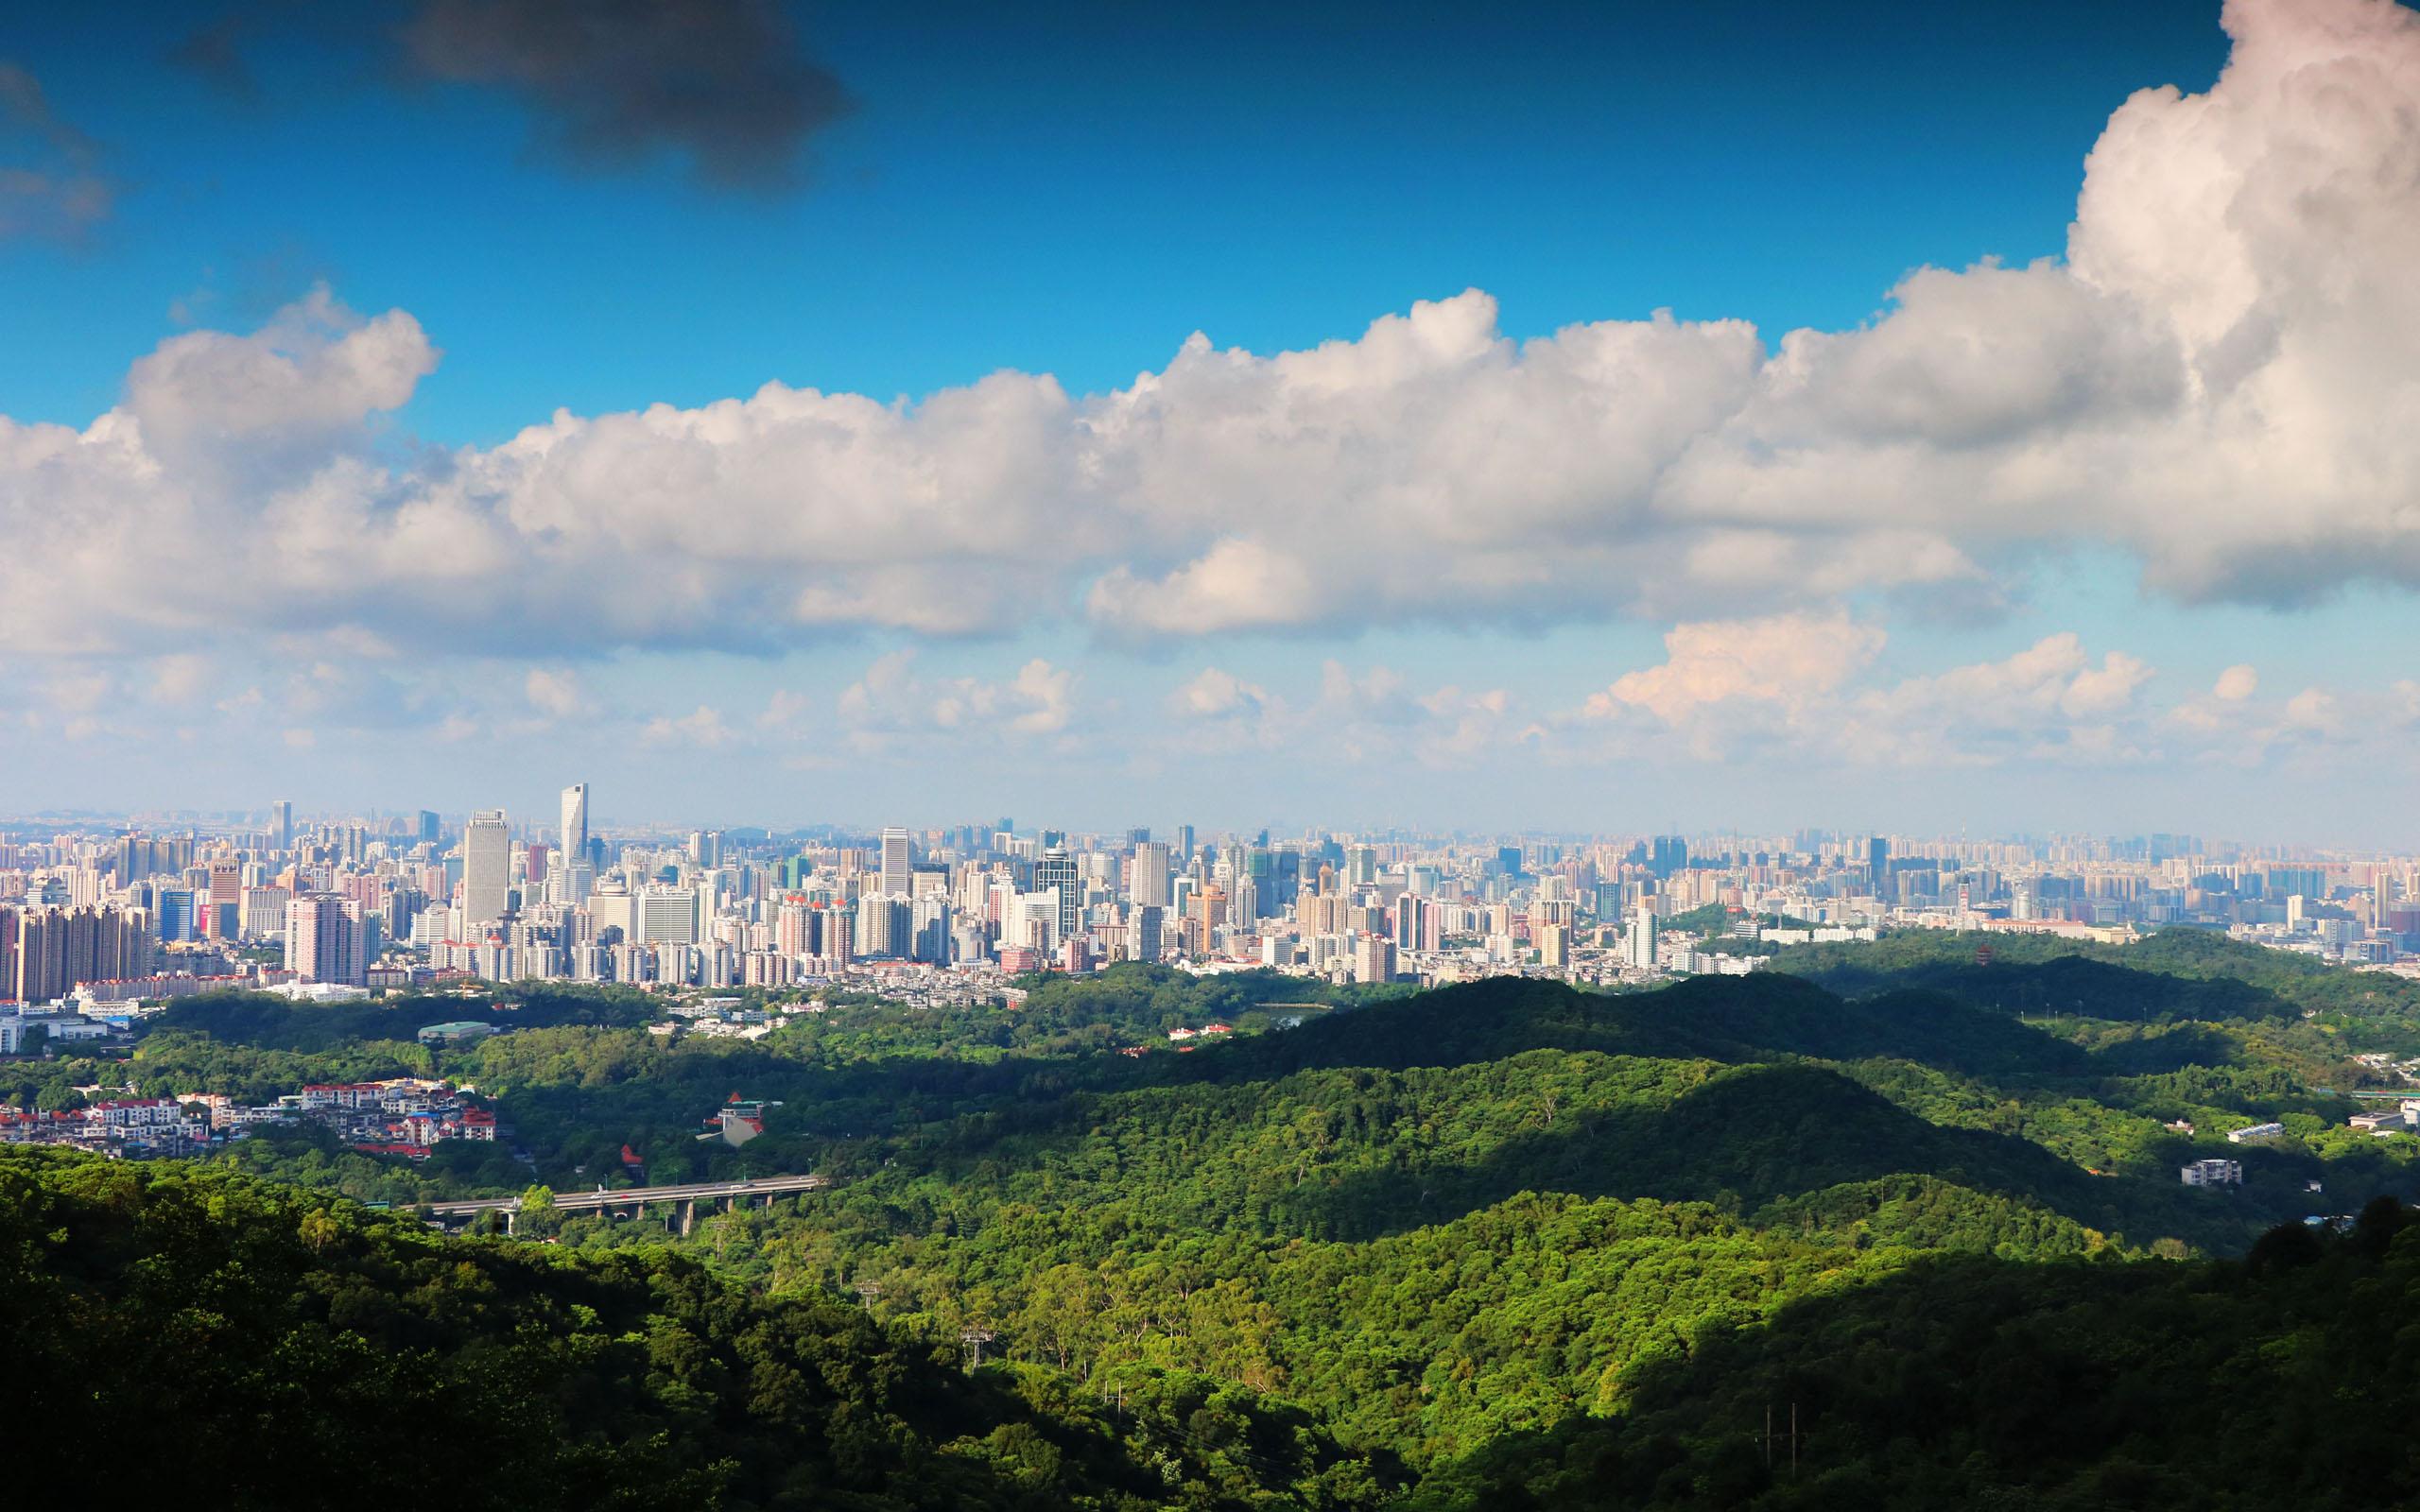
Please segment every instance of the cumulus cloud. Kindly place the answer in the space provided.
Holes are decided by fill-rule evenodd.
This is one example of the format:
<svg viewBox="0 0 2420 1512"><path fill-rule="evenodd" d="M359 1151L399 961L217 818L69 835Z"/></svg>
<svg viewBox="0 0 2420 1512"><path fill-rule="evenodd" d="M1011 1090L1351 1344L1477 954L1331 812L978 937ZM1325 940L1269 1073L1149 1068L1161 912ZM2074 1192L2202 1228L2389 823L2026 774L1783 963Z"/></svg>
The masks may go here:
<svg viewBox="0 0 2420 1512"><path fill-rule="evenodd" d="M2139 696L2154 669L2122 650L2106 652L2095 662L2074 632L2052 634L2005 658L1884 682L1871 675L1888 638L1881 629L1846 617L1792 614L1741 621L1684 624L1666 636L1667 661L1627 673L1550 722L1565 749L1601 755L1684 754L1696 759L1726 760L1785 747L1797 757L1854 765L1990 765L2014 758L2134 760L2146 754Z"/></svg>
<svg viewBox="0 0 2420 1512"><path fill-rule="evenodd" d="M160 658L154 662L148 692L151 698L166 705L183 705L195 701L206 688L214 670L210 658L183 652Z"/></svg>
<svg viewBox="0 0 2420 1512"><path fill-rule="evenodd" d="M1270 696L1263 688L1219 668L1207 668L1183 682L1170 696L1169 705L1179 713L1196 719L1218 719L1254 713L1270 706Z"/></svg>
<svg viewBox="0 0 2420 1512"><path fill-rule="evenodd" d="M727 745L735 739L735 733L724 721L718 710L709 705L700 704L689 713L680 716L658 716L648 721L641 730L641 741L651 746L679 746L713 748Z"/></svg>
<svg viewBox="0 0 2420 1512"><path fill-rule="evenodd" d="M917 673L915 650L904 649L878 658L837 699L837 713L853 745L864 752L887 749L903 737L938 734L979 738L988 735L1040 737L1063 735L1076 716L1076 673L1040 658L1028 661L1006 681L966 677L926 679Z"/></svg>
<svg viewBox="0 0 2420 1512"><path fill-rule="evenodd" d="M345 307L322 285L281 311L260 331L241 336L201 330L170 338L130 368L124 407L154 453L184 458L197 449L245 443L262 438L320 439L357 425L371 415L395 409L410 398L420 380L435 369L439 355L414 318L398 309L366 321Z"/></svg>
<svg viewBox="0 0 2420 1512"><path fill-rule="evenodd" d="M370 627L426 650L510 644L535 657L706 644L760 650L872 629L930 637L996 633L1080 617L1106 641L1343 631L1401 623L1534 626L1617 615L1736 626L1776 613L1837 627L1841 602L1896 594L1988 605L2048 552L2082 544L2126 550L2157 593L2291 604L2362 578L2420 586L2420 17L2386 0L2238 0L2224 11L2232 60L2205 94L2146 89L2118 109L2088 159L2065 259L1911 272L1861 327L1766 337L1741 320L1612 319L1514 341L1477 289L1378 318L1356 338L1263 355L1190 338L1165 366L1108 393L1071 396L1048 376L1005 370L907 403L770 384L741 399L587 417L562 412L494 447L405 455L364 440L437 361L430 340L404 311L361 320L320 295L250 335L192 332L136 364L124 403L82 430L0 421L0 526L34 548L0 562L0 650L151 650L216 633L219 580L261 580L273 628ZM565 0L425 9L466 58L514 57L528 19ZM1738 668L1686 660L1609 699L1652 712ZM2124 703L2137 674L2124 663L2067 674L2068 717ZM544 47L614 50L587 33Z"/></svg>
<svg viewBox="0 0 2420 1512"><path fill-rule="evenodd" d="M1873 660L1885 643L1882 629L1854 622L1843 612L1826 616L1785 615L1744 621L1689 623L1678 626L1665 637L1668 658L1664 663L1626 674L1586 702L1583 712L1591 717L1609 717L1630 708L1644 709L1668 724L1678 724L1703 706L1737 698L1795 705L1831 692Z"/></svg>
<svg viewBox="0 0 2420 1512"><path fill-rule="evenodd" d="M1206 668L1178 684L1168 695L1166 706L1184 722L1165 741L1174 755L1250 748L1296 747L1357 763L1403 757L1432 766L1461 766L1507 743L1507 729L1518 716L1513 697L1504 689L1467 690L1452 684L1422 692L1399 670L1377 664L1357 673L1331 658L1321 664L1315 693L1292 698L1219 668Z"/></svg>
<svg viewBox="0 0 2420 1512"><path fill-rule="evenodd" d="M528 702L542 716L550 719L567 719L579 713L586 703L585 692L577 671L562 667L531 667L525 677L524 691Z"/></svg>

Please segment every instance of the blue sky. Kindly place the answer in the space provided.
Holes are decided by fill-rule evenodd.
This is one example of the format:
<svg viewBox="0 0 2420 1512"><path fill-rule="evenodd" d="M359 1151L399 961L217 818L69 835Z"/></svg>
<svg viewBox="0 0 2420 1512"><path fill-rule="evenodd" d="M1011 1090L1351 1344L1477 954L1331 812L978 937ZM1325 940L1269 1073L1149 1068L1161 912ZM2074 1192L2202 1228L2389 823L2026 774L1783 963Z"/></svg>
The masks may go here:
<svg viewBox="0 0 2420 1512"><path fill-rule="evenodd" d="M130 398L130 363L202 331L245 338L322 287L337 327L403 310L441 355L300 472L287 454L165 462L212 473L228 535L255 525L260 498L337 459L385 470L370 507L384 510L562 409L578 418L747 398L768 382L911 404L1004 369L1098 397L1167 369L1191 332L1261 356L1356 339L1376 319L1483 288L1499 334L1521 342L1584 322L1752 320L1770 354L1786 331L1866 329L1910 269L2063 258L2088 153L2136 89L2210 92L2230 54L2213 4L1539 6L1508 15L1440 7L892 7L788 9L786 45L839 79L855 109L798 146L799 182L731 190L653 138L609 164L545 150L548 101L500 74L417 77L394 40L440 5L228 9L248 91L170 60L213 12L183 5L127 7L106 39L64 10L20 15L0 48L91 148L83 159L20 115L0 161L105 182L109 212L78 228L0 236L0 416L80 428ZM1012 602L942 633L853 610L732 650L718 634L579 622L551 641L509 622L427 637L460 602L384 580L282 610L278 573L228 585L231 618L255 594L272 607L251 638L182 619L70 648L37 627L0 638L0 673L31 713L10 735L15 803L248 805L288 791L310 806L479 803L509 770L517 806L590 774L607 816L939 821L1009 805L1081 822L1795 823L2318 830L2357 839L2374 752L2326 752L2284 713L2193 746L2158 723L2236 664L2257 665L2260 700L2323 688L2339 731L2377 722L2420 627L2397 569L2371 571L2359 529L2338 564L2275 592L2238 558L2205 576L2153 526L2066 523L2032 533L1969 522L1940 535L1971 561L1927 576L1881 565L1904 536L1858 535L1855 570L1675 599L1653 580L1592 605L1584 578L1445 614L1392 592L1303 618L1214 604L1178 631L1103 610L1097 585L1120 572L1173 599L1218 531L1152 532L1157 496L1069 524L1069 575L1007 570ZM1866 627L1837 665L1583 719L1582 699L1663 662L1675 626L1785 616ZM1851 717L1978 722L1903 683L2003 661L2066 633L2082 648L2018 696L2067 713L2019 736L1990 714L1975 743L1871 762L1838 740ZM1687 537L1594 535L1585 496L1533 545L1547 559L1578 531L1617 560L1687 549ZM1254 576L1249 592L1316 593L1397 502L1303 551L1309 585ZM2408 13L2372 0L2267 0L2279 35L2307 9L2404 41ZM887 714L839 708L881 657L906 655ZM291 687L302 668L411 709L410 718ZM915 592L942 596L979 537L940 543ZM1446 479L1444 509L1473 519L1506 504ZM754 577L728 589L735 616L788 599ZM1015 682L1037 661L1072 679L1061 703ZM631 553L627 574L688 572L676 548ZM2127 685L2122 707L2069 686L2097 668ZM1934 501L1918 491L1892 518L1930 535ZM1725 645L1803 645L1787 624ZM1180 694L1213 670L1249 694ZM1286 549L1284 518L1234 534ZM1502 694L1446 740L1461 700ZM2093 300L2141 297L2093 274Z"/></svg>
<svg viewBox="0 0 2420 1512"><path fill-rule="evenodd" d="M300 26L250 50L268 97L247 106L165 60L197 23L192 6L132 6L104 48L71 10L24 14L9 45L129 185L113 220L81 249L16 248L0 328L0 411L78 423L113 401L128 358L175 330L179 301L208 320L256 318L323 277L358 309L410 308L448 354L404 419L443 442L493 441L548 411L707 402L771 378L880 395L925 392L1001 366L1050 371L1080 390L1123 383L1196 330L1262 352L1353 334L1375 315L1477 285L1496 294L1514 335L1668 306L1685 317L1745 316L1770 331L1862 320L1908 267L2058 252L2084 153L2117 101L2150 83L2207 87L2225 53L2207 3L2031 7L2026 11L1879 5L1547 6L1506 18L1439 7L1176 7L1138 26L1130 6L1055 6L1032 22L989 7L812 8L805 34L861 105L812 146L814 181L801 193L752 198L700 193L670 161L633 172L570 173L527 152L526 114L511 99L438 87L384 89L360 47Z"/></svg>

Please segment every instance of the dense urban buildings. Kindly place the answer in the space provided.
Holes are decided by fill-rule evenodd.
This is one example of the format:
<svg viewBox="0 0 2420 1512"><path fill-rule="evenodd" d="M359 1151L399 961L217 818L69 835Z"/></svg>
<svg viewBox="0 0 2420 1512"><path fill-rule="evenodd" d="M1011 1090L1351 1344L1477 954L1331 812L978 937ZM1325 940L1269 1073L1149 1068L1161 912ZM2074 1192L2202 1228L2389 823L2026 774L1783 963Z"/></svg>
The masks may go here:
<svg viewBox="0 0 2420 1512"><path fill-rule="evenodd" d="M238 980L329 994L439 980L562 979L715 988L852 980L994 985L1035 971L1084 972L1125 959L1167 962L1201 973L1258 967L1332 980L1442 983L1506 973L1595 984L1749 971L1780 945L1923 926L2109 937L2182 922L2358 967L2400 971L2420 945L2420 858L2205 842L2197 836L1946 838L1804 831L1789 834L1480 835L1409 833L1198 833L1192 826L1094 834L996 825L608 833L593 828L587 784L574 783L544 822L488 808L453 822L437 816L297 818L282 800L249 824L0 833L0 992L18 1005L173 994L181 984Z"/></svg>

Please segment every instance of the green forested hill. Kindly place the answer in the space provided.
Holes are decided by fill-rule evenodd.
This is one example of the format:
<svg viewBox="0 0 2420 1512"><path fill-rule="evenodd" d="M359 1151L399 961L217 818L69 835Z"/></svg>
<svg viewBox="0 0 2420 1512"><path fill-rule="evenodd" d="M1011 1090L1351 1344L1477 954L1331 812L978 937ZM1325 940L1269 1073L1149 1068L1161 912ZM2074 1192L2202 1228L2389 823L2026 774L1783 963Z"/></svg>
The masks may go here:
<svg viewBox="0 0 2420 1512"><path fill-rule="evenodd" d="M1130 1373L1115 1413L1014 1369L963 1373L955 1348L903 1339L837 1299L754 1299L690 1260L651 1249L582 1259L531 1245L441 1238L405 1221L221 1172L116 1163L60 1152L0 1151L0 1399L16 1432L6 1473L21 1491L101 1478L114 1498L249 1507L319 1507L356 1498L367 1486L441 1486L446 1505L504 1508L844 1507L852 1509L1163 1505L1370 1505L1381 1486L1368 1460L1341 1452L1298 1412L1262 1403L1250 1389L1181 1374Z"/></svg>
<svg viewBox="0 0 2420 1512"><path fill-rule="evenodd" d="M2408 1426L2420 1388L2420 1234L2408 1209L2381 1201L2342 1240L2281 1229L2242 1261L2185 1264L2014 1264L1952 1256L1925 1261L1871 1286L1837 1290L1783 1308L1768 1325L1704 1332L1687 1355L1667 1354L1631 1375L1620 1413L1496 1438L1460 1464L1432 1470L1409 1500L1421 1512L1752 1506L1764 1509L2000 1507L2050 1509L2176 1508L2333 1512L2412 1504L2420 1496L2420 1458ZM1768 1423L1786 1435L1795 1407L1799 1439L1766 1439Z"/></svg>
<svg viewBox="0 0 2420 1512"><path fill-rule="evenodd" d="M663 1372L622 1354L639 1387L551 1375L592 1346L554 1305L464 1315L489 1333L430 1380L493 1353L495 1336L553 1341L530 1369L545 1402L610 1401L614 1418L547 1417L544 1434L613 1459L664 1434L650 1476L722 1475L724 1505L773 1504L799 1474L820 1504L895 1504L928 1465L971 1477L951 1503L1353 1505L1416 1480L1428 1506L1738 1504L2190 1504L2184 1441L2094 1441L2048 1456L1961 1378L1960 1350L1992 1349L2009 1390L2040 1377L2080 1411L2126 1415L2137 1398L2208 1415L2234 1410L2223 1392L2182 1398L2150 1374L2158 1362L2308 1387L2288 1358L2341 1358L2331 1309L2380 1283L2392 1204L2360 1243L2293 1267L2279 1246L2310 1241L2301 1220L2414 1194L2414 1141L2348 1130L2357 1048L2420 1044L2411 988L2208 938L2065 953L2023 939L1980 964L1972 938L1927 936L1784 953L1785 971L1609 995L1509 979L1414 994L1319 994L1268 973L1201 982L1137 967L1037 985L1024 1011L838 1003L754 1042L651 1039L618 997L551 999L513 1032L427 1062L494 1098L513 1139L405 1167L305 1132L256 1136L216 1165L382 1201L620 1182L626 1143L658 1180L820 1169L838 1184L795 1205L706 1216L686 1239L652 1224L530 1211L519 1227L551 1245L447 1246L354 1213L369 1253L582 1299L611 1341L648 1336L666 1287L737 1332L683 1321L721 1364L704 1418L669 1416ZM145 1036L130 1063L21 1065L0 1093L59 1107L79 1084L116 1075L147 1091L245 1091L413 1061L392 1009L320 1025L284 1006L197 1001ZM840 1443L874 1420L882 1451L802 1448L752 1420L739 1340L757 1325L811 1337L837 1396L811 1434ZM1736 1420L1783 1386L1818 1417L1800 1481L1767 1483ZM695 1139L700 1120L731 1094L775 1099L765 1136L738 1150ZM239 1183L162 1202L178 1224L306 1200ZM2215 1153L2244 1162L2241 1189L2184 1189L2176 1167ZM1247 1032L1175 1054L1164 1029L1216 1019ZM2192 1349L2163 1356L2158 1333L2189 1314L2207 1324ZM284 1242L268 1270L291 1281L327 1257ZM2256 1270L2222 1258L2288 1223ZM2275 1120L2275 1143L2229 1145L2226 1128ZM392 1354L401 1337L365 1307L363 1339ZM2109 1339L2107 1369L2079 1374L2072 1355ZM226 1283L142 1259L200 1295ZM987 1341L983 1371L958 1368L965 1338ZM1924 1395L1924 1413L1893 1418L1895 1390ZM360 1277L360 1256L332 1247L331 1272ZM343 1337L355 1313L304 1320Z"/></svg>

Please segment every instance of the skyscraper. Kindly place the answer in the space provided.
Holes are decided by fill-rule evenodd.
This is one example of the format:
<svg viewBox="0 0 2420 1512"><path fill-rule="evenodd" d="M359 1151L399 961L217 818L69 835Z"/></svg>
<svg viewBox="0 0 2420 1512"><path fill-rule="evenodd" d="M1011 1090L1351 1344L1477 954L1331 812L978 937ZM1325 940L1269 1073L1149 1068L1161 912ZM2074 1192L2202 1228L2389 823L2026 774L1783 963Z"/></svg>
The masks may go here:
<svg viewBox="0 0 2420 1512"><path fill-rule="evenodd" d="M510 831L504 810L482 810L475 814L464 831L463 912L465 928L474 929L501 919L510 909Z"/></svg>
<svg viewBox="0 0 2420 1512"><path fill-rule="evenodd" d="M1129 885L1132 901L1138 905L1167 908L1171 902L1169 849L1167 844L1146 840L1135 844Z"/></svg>
<svg viewBox="0 0 2420 1512"><path fill-rule="evenodd" d="M1652 874L1661 879L1667 879L1688 868L1688 851L1685 838L1678 835L1663 835L1652 839L1650 867Z"/></svg>
<svg viewBox="0 0 2420 1512"><path fill-rule="evenodd" d="M274 803L272 813L272 838L275 850L282 852L292 850L293 837L292 802L282 799Z"/></svg>
<svg viewBox="0 0 2420 1512"><path fill-rule="evenodd" d="M561 796L562 852L565 858L586 858L589 838L588 788L586 782L577 782L563 789Z"/></svg>
<svg viewBox="0 0 2420 1512"><path fill-rule="evenodd" d="M903 827L890 826L881 832L878 888L881 894L906 896L911 891L911 853L908 833Z"/></svg>
<svg viewBox="0 0 2420 1512"><path fill-rule="evenodd" d="M1625 946L1626 963L1638 970L1651 969L1656 965L1657 919L1652 910L1642 905L1632 917Z"/></svg>
<svg viewBox="0 0 2420 1512"><path fill-rule="evenodd" d="M1083 896L1077 865L1064 846L1053 846L1046 850L1036 869L1035 891L1057 891L1056 939L1063 941L1074 938L1080 933Z"/></svg>

